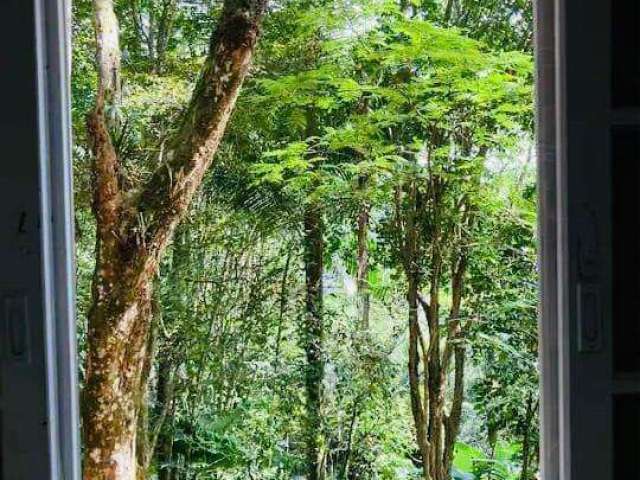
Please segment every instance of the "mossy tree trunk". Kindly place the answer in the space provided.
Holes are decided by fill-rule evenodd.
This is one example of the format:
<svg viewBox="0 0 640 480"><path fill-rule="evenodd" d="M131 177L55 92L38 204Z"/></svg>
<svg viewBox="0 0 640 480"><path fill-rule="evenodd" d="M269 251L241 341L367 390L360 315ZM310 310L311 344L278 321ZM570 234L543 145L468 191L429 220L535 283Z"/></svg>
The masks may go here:
<svg viewBox="0 0 640 480"><path fill-rule="evenodd" d="M92 289L93 301L89 316L83 400L84 480L135 480L137 476L136 445L138 418L145 385L144 367L149 355L149 335L151 331L153 284L160 262L179 222L185 214L218 148L252 58L266 6L264 0L226 0L216 29L211 38L210 49L188 108L173 137L168 141L163 163L152 175L148 183L126 192L121 177L121 165L111 137L116 122L120 93L120 61L119 30L112 0L94 0L99 82L95 106L87 121L93 156L93 209L97 224L96 263Z"/></svg>
<svg viewBox="0 0 640 480"><path fill-rule="evenodd" d="M322 211L319 205L314 203L306 206L304 216L304 258L306 289L306 310L302 335L302 341L306 356L305 384L307 400L306 439L307 445L308 479L313 480L321 480L325 479L324 466L325 450L322 419L322 390L325 367L324 350L323 287L323 275L324 233Z"/></svg>
<svg viewBox="0 0 640 480"><path fill-rule="evenodd" d="M404 236L399 247L407 280L408 324L409 333L408 346L408 369L412 417L413 415L417 447L422 461L423 479L429 479L430 459L431 446L428 437L428 426L427 415L429 411L428 378L429 371L425 362L427 355L424 337L420 327L419 310L419 291L421 280L420 257L422 253L420 246L417 218L418 210L421 200L415 181L411 181L403 193L403 187L399 186L396 190L395 198L396 208L396 227L398 232L403 232Z"/></svg>

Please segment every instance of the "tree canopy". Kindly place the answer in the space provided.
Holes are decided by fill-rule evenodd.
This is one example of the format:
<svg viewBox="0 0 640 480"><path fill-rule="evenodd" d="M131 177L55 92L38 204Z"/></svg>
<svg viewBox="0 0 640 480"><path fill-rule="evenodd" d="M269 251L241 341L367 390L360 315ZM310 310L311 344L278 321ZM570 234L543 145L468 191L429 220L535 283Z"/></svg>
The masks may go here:
<svg viewBox="0 0 640 480"><path fill-rule="evenodd" d="M527 1L462 0L407 2L380 0L283 0L266 5L252 0L125 0L74 1L73 107L77 218L79 329L82 345L86 480L293 479L535 479L537 472L537 381L535 187L531 158L532 122L531 4ZM95 425L103 411L95 394L112 388L116 377L120 385L136 384L112 428ZM99 5L106 3L117 22L118 56L109 56ZM125 439L136 464L129 469L113 466L122 458ZM111 366L101 363L109 349L117 352ZM233 37L242 24L245 40Z"/></svg>

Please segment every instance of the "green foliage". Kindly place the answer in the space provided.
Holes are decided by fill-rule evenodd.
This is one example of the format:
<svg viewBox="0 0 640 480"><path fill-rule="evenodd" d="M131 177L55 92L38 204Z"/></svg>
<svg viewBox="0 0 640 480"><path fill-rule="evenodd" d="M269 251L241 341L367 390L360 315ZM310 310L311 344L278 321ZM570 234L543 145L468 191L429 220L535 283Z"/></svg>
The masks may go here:
<svg viewBox="0 0 640 480"><path fill-rule="evenodd" d="M515 460L517 455L518 445L500 442L496 446L495 451L489 455L479 449L464 443L458 443L456 447L455 464L460 480L515 480L519 478L517 474L517 466Z"/></svg>
<svg viewBox="0 0 640 480"><path fill-rule="evenodd" d="M485 216L482 228L492 233L474 263L472 308L475 312L477 322L473 334L473 355L483 372L472 386L470 393L475 406L485 419L487 434L490 440L500 435L514 442L524 442L525 435L531 443L531 454L535 455L538 443L537 399L538 391L537 360L537 296L536 249L534 235L536 222L534 190L524 187L521 182L527 182L526 177L514 178L512 171L499 176L491 196L500 200L489 208L496 211L493 216Z"/></svg>
<svg viewBox="0 0 640 480"><path fill-rule="evenodd" d="M527 0L454 0L455 7L452 13L451 23L460 26L471 36L482 40L494 48L499 49L514 49L528 51L533 51L533 1Z"/></svg>
<svg viewBox="0 0 640 480"><path fill-rule="evenodd" d="M167 408L166 420L158 425L160 441L171 445L171 455L157 448L152 467L155 473L171 468L178 479L293 479L305 474L305 356L299 344L305 310L301 220L305 205L315 201L324 207L326 341L322 415L327 470L331 479L416 479L419 473L406 374L406 290L395 219L397 187L414 181L422 190L435 178L443 182L441 216L433 222L433 203L425 202L417 215L425 227L420 269L428 274L430 255L438 248L448 259L463 239L470 252L463 313L473 326L467 341L470 354L464 431L470 432L456 448L454 478L515 478L521 465L524 434L537 445L536 421L527 415L537 407L535 225L534 189L519 149L530 140L532 125L532 62L526 44L529 9L527 3L459 0L450 21L443 19L444 2L345 1L319 2L295 0L273 3L252 70L210 174L158 274L155 356L150 383L151 430ZM177 2L161 65L147 43L152 13L159 19L159 0L119 1L126 75L117 148L123 159L120 181L135 184L150 173L164 153L158 141L170 134L190 93L220 4L206 1ZM91 164L84 131L84 115L91 106L96 85L90 1L74 2L74 161L77 191L79 332L83 335L95 258L91 198ZM366 332L358 324L356 217L363 204L369 208L367 277L371 298L371 326ZM463 221L462 199L475 211L474 222ZM174 382L169 400L161 398L161 380ZM436 226L449 233L436 247ZM442 288L450 290L448 271Z"/></svg>

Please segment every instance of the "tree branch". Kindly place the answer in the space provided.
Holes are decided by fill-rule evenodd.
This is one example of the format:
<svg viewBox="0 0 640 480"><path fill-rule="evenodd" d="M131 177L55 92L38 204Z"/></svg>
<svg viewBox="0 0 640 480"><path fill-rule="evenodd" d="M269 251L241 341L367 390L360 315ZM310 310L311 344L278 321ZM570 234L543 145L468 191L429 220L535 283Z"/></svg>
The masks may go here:
<svg viewBox="0 0 640 480"><path fill-rule="evenodd" d="M461 339L462 333L460 317L460 312L463 293L463 281L467 263L466 257L463 253L459 258L452 270L452 303L449 316L447 335L447 339L442 358L442 375L446 375L453 354Z"/></svg>
<svg viewBox="0 0 640 480"><path fill-rule="evenodd" d="M147 227L139 232L139 245L144 263L138 266L145 271L154 266L172 236L174 229L185 213L216 153L245 77L248 72L266 8L266 0L225 0L223 11L216 30L212 35L209 53L180 127L174 137L169 140L164 162L155 172L140 195L138 212Z"/></svg>
<svg viewBox="0 0 640 480"><path fill-rule="evenodd" d="M93 194L93 207L97 221L99 238L106 248L114 247L119 240L119 224L122 208L122 199L118 176L119 172L119 161L110 131L114 125L114 111L120 99L120 52L118 24L112 0L94 0L94 20L97 50L96 59L98 71L98 90L94 109L87 115L87 129L94 161ZM112 121L108 122L107 115Z"/></svg>
<svg viewBox="0 0 640 480"><path fill-rule="evenodd" d="M462 415L462 408L464 397L464 379L465 357L465 351L463 346L458 344L455 351L455 363L454 386L452 405L449 416L446 417L444 422L445 430L445 445L443 457L443 462L446 472L450 470L453 458L455 442L459 432Z"/></svg>
<svg viewBox="0 0 640 480"><path fill-rule="evenodd" d="M119 27L114 8L113 0L93 0L94 10L94 22L96 37L96 58L99 76L98 101L102 98L107 106L112 106L120 101L121 89L121 54L119 38Z"/></svg>

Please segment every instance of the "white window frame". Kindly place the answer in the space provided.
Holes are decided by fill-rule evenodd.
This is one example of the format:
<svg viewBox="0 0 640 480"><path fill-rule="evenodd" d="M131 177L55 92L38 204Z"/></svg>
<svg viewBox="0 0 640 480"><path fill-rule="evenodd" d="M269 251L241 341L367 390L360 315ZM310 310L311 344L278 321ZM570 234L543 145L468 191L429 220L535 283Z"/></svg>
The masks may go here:
<svg viewBox="0 0 640 480"><path fill-rule="evenodd" d="M560 480L559 451L559 394L558 345L557 250L557 193L556 174L557 162L556 139L556 87L555 0L536 0L534 6L536 73L536 124L537 146L538 197L539 289L539 351L540 393L540 466L541 478L545 480Z"/></svg>
<svg viewBox="0 0 640 480"><path fill-rule="evenodd" d="M71 72L71 0L31 0L34 2L39 110L39 124L41 207L42 212L41 225L42 254L45 295L45 317L47 386L51 475L52 480L81 480L80 457L81 445L80 438L77 349L76 344L74 229L71 144L70 78Z"/></svg>
<svg viewBox="0 0 640 480"><path fill-rule="evenodd" d="M536 0L537 114L540 215L540 271L541 275L540 326L542 476L544 480L612 480L612 424L611 423L613 379L611 368L610 285L609 192L605 189L594 194L596 183L608 175L609 139L603 132L611 127L607 94L590 104L580 106L576 99L590 91L607 91L602 75L588 75L588 60L594 59L603 63L598 68L609 71L609 24L602 25L602 18L609 18L610 0ZM42 211L54 213L41 219L46 297L47 356L52 479L80 480L80 446L75 313L73 209L71 164L70 77L70 0L31 0L35 2L40 110L40 150ZM581 276L576 246L591 234L601 254L594 282L602 304L602 346L592 353L581 351L578 312L578 285L586 281ZM575 36L581 27L591 35L582 46L589 56L576 51L576 38L567 39L567 34ZM594 213L595 227L584 226L584 206ZM587 437L596 428L602 433L597 445ZM577 168L579 159L585 161L581 172ZM579 146L585 137L590 144ZM575 83L580 75L582 86Z"/></svg>

